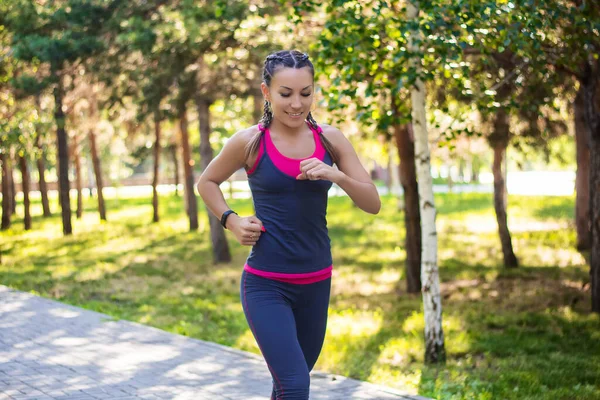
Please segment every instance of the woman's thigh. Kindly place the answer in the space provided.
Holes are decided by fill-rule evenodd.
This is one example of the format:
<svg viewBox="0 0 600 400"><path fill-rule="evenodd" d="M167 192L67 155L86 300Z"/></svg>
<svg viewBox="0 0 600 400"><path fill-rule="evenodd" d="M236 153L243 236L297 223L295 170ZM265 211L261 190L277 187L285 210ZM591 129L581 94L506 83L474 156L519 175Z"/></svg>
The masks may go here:
<svg viewBox="0 0 600 400"><path fill-rule="evenodd" d="M296 323L297 335L309 372L313 368L318 358L322 348L326 332L331 284L331 278L315 283L306 286L303 294L301 300L294 310L294 318Z"/></svg>
<svg viewBox="0 0 600 400"><path fill-rule="evenodd" d="M244 311L250 328L273 376L275 385L278 389L288 387L295 389L305 386L308 390L308 369L302 349L298 340L294 314L289 300L281 289L280 283L244 272L241 283L240 294Z"/></svg>

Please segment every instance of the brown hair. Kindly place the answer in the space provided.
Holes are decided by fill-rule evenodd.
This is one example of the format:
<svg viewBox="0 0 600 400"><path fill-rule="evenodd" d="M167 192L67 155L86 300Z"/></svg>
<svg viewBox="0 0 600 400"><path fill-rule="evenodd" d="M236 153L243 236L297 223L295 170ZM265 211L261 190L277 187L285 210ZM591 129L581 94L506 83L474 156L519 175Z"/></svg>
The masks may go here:
<svg viewBox="0 0 600 400"><path fill-rule="evenodd" d="M270 87L271 80L277 69L283 67L301 69L299 68L309 67L314 79L314 67L307 54L302 53L296 50L290 51L281 51L271 54L265 59L263 71L263 82ZM264 107L264 112L259 124L264 128L259 130L246 146L246 160L257 152L265 129L269 127L273 119L273 116L269 101L265 100ZM318 132L322 144L327 151L331 156L333 162L337 163L338 159L337 152L332 144L324 135L311 113L309 111L306 120L312 128Z"/></svg>

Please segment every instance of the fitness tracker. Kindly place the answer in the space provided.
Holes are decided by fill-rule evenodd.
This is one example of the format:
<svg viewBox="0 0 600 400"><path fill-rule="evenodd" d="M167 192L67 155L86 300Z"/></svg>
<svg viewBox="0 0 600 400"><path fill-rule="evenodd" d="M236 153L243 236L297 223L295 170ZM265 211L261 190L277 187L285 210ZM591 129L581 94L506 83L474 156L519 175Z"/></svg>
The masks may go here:
<svg viewBox="0 0 600 400"><path fill-rule="evenodd" d="M230 214L234 214L238 215L236 212L230 209L230 210L225 211L222 216L220 221L222 226L226 229L227 229L226 225L226 221Z"/></svg>

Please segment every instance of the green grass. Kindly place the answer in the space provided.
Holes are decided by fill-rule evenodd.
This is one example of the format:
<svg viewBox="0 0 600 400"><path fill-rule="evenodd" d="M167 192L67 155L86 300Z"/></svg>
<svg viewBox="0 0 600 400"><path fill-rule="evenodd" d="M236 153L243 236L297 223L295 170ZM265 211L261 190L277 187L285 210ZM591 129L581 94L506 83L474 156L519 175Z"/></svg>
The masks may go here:
<svg viewBox="0 0 600 400"><path fill-rule="evenodd" d="M504 270L491 196L482 194L447 194L437 196L440 276L442 283L444 330L448 362L443 366L426 366L423 361L423 315L420 295L407 294L404 279L403 213L396 210L397 199L384 196L382 212L377 217L360 212L347 198L331 198L328 217L335 265L328 330L324 348L316 368L441 399L600 399L600 317L590 314L589 273L583 256L574 250L573 197L509 197L509 224L521 268L514 270ZM22 220L14 219L12 229L3 232L0 283L40 295L170 331L258 353L258 349L247 326L239 300L239 279L248 248L238 245L228 232L234 262L224 265L212 265L206 213L200 206L200 232L190 233L182 209L182 198L161 197L161 223L151 224L151 200L144 198L109 200L107 205L109 222L100 224L92 200L86 200L83 220L73 219L74 235L64 239L57 208L50 220L34 217L34 231L22 231ZM229 202L243 216L252 212L251 203L244 199ZM40 203L34 203L33 214L41 214Z"/></svg>

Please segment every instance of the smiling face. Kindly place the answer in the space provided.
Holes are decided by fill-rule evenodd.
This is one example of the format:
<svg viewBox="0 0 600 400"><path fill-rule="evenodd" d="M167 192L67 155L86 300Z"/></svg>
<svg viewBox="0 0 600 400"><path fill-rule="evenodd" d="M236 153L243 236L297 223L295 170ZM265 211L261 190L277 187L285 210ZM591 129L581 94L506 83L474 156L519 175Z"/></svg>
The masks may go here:
<svg viewBox="0 0 600 400"><path fill-rule="evenodd" d="M273 75L270 84L262 83L262 89L265 99L270 102L274 120L290 128L298 128L303 125L311 108L313 100L314 84L314 80L312 72L309 67L297 68L284 67L276 69Z"/></svg>

